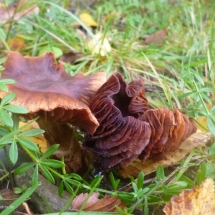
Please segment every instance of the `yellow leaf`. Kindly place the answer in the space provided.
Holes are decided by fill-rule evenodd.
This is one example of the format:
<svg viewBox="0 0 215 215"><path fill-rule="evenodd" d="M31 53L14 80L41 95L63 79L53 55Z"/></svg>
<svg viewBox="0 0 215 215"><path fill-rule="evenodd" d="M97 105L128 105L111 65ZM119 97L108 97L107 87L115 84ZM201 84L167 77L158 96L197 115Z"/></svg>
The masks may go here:
<svg viewBox="0 0 215 215"><path fill-rule="evenodd" d="M120 175L125 178L133 176L136 177L143 170L144 174L148 174L155 171L156 170L158 166L169 166L174 164L183 158L189 153L196 147L200 147L203 146L209 142L213 141L213 136L210 132L204 133L206 132L197 131L196 133L191 136L185 141L184 141L180 147L172 152L169 152L165 153L161 159L156 161L151 159L148 159L143 163L138 159L135 160L126 167L119 170Z"/></svg>
<svg viewBox="0 0 215 215"><path fill-rule="evenodd" d="M97 27L98 26L97 22L93 19L91 15L87 13L81 13L79 17L82 22L86 25L90 27Z"/></svg>
<svg viewBox="0 0 215 215"><path fill-rule="evenodd" d="M214 215L215 213L215 200L214 183L212 179L211 178L207 178L200 186L197 186L190 190L184 190L179 196L175 196L171 198L171 203L166 205L163 210L166 215L174 215L178 214L183 215Z"/></svg>
<svg viewBox="0 0 215 215"><path fill-rule="evenodd" d="M8 44L11 50L16 51L18 51L24 48L25 48L24 39L20 37L15 37L13 38L12 38L8 40Z"/></svg>
<svg viewBox="0 0 215 215"><path fill-rule="evenodd" d="M6 9L7 8L6 4L2 3L0 3L0 8Z"/></svg>
<svg viewBox="0 0 215 215"><path fill-rule="evenodd" d="M41 134L39 135L38 135L34 137L28 137L29 139L37 145L38 145L38 146L43 153L47 150L48 146L47 142L43 135ZM29 130L32 129L39 128L38 124L35 121L33 124L29 126L25 129L23 131ZM20 122L19 123L19 127L22 127L28 123Z"/></svg>
<svg viewBox="0 0 215 215"><path fill-rule="evenodd" d="M197 120L200 125L198 125L198 129L200 129L202 131L207 131L205 130L208 129L207 122L207 117L205 116L200 116L200 118L199 116ZM211 104L206 104L207 109L209 110L213 107L212 106ZM205 129L203 128L207 128Z"/></svg>
<svg viewBox="0 0 215 215"><path fill-rule="evenodd" d="M110 53L112 49L108 40L101 32L98 32L95 36L88 41L88 48L91 50L92 54L100 54L102 56L106 56L109 51Z"/></svg>

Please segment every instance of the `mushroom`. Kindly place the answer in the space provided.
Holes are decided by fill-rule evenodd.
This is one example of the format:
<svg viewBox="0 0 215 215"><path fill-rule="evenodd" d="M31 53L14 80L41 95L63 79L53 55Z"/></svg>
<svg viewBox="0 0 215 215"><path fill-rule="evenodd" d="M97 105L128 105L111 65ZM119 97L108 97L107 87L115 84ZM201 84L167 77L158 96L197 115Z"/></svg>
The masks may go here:
<svg viewBox="0 0 215 215"><path fill-rule="evenodd" d="M193 120L189 118L185 115L181 113L178 109L170 110L163 108L155 109L146 111L143 115L138 118L141 120L146 121L150 124L152 132L150 141L141 154L140 153L139 159L143 161L147 159L151 155L152 157L157 155L159 153L163 153L174 150L179 147L180 147L181 143L191 135L196 132L197 128Z"/></svg>
<svg viewBox="0 0 215 215"><path fill-rule="evenodd" d="M99 164L100 168L111 168L117 166L126 166L133 160L138 157L143 161L148 158L150 154L156 155L178 148L183 141L196 131L196 126L193 121L176 109L170 110L163 108L149 110L145 96L142 80L135 80L127 84L123 79L121 73L116 73L109 78L107 82L103 84L99 90L95 94L90 105L90 109L97 119L100 124L93 135L88 134L83 145L95 154L95 164Z"/></svg>
<svg viewBox="0 0 215 215"><path fill-rule="evenodd" d="M15 92L18 96L10 103L26 107L29 111L28 118L34 118L39 116L38 123L40 127L45 130L44 135L49 145L60 144L59 150L57 152L56 157L66 156L69 157L68 166L67 166L70 171L77 171L82 168L83 163L81 161L83 158L79 143L75 140L72 127L69 124L80 127L88 132L88 133L93 134L99 124L95 117L91 112L88 106L96 90L106 81L106 77L105 73L99 72L86 78L82 73L79 73L73 77L67 74L61 62L55 63L55 59L53 53L46 53L38 57L24 57L19 53L15 52L11 52L3 66L5 68L2 72L2 79L8 78L13 79L17 82L12 85L8 85L9 92ZM0 93L0 98L3 98L7 93L2 91Z"/></svg>
<svg viewBox="0 0 215 215"><path fill-rule="evenodd" d="M96 154L95 163L99 163L104 168L111 168L117 165L125 166L138 156L148 144L151 136L151 129L149 123L136 119L147 110L147 101L144 92L142 80L135 80L128 84L123 79L120 73L116 73L110 77L106 83L98 90L94 96L90 105L90 109L97 119L100 124L93 135L89 134L83 144L88 149Z"/></svg>

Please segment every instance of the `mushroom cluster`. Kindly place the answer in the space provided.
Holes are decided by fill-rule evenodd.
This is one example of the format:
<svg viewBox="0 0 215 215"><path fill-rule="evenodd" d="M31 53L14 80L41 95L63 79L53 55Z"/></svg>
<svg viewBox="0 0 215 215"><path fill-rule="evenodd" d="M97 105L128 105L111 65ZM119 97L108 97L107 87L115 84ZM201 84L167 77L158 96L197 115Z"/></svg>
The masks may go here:
<svg viewBox="0 0 215 215"><path fill-rule="evenodd" d="M74 136L72 126L77 126L87 132L86 138L83 144L87 149L95 154L95 161L103 168L111 168L117 166L126 166L133 160L138 157L143 161L150 156L176 149L188 137L196 131L196 126L194 122L178 110L168 110L163 108L157 109L149 109L145 94L142 79L131 81L128 85L125 81L120 73L115 73L106 82L106 77L105 73L99 72L86 78L81 72L73 77L67 74L61 62L56 63L53 53L47 53L38 57L24 57L19 53L15 52L11 52L3 66L5 68L2 72L2 79L14 79L16 83L8 86L8 91L15 92L18 96L10 103L26 107L30 113L23 117L30 119L39 116L38 123L40 127L45 130L44 135L49 145L60 144L59 150L54 154L58 158L64 156L68 172L80 172L86 165L85 159L87 154L86 150L82 150L81 146ZM0 91L0 98L3 98L7 92Z"/></svg>
<svg viewBox="0 0 215 215"><path fill-rule="evenodd" d="M126 166L133 160L138 157L143 161L152 155L172 150L180 146L183 141L196 131L196 126L194 122L178 110L168 110L164 108L150 110L148 107L144 91L143 82L140 80L133 81L127 84L120 73L116 73L109 78L100 88L95 94L90 105L90 109L100 123L94 134L88 134L84 142L84 146L95 154L95 163L97 163L104 168L111 168L117 166Z"/></svg>
<svg viewBox="0 0 215 215"><path fill-rule="evenodd" d="M2 71L2 78L5 79L9 78L13 79L17 82L12 85L8 85L8 91L11 92L15 92L18 96L10 103L25 107L30 111L25 117L29 119L39 116L38 123L40 127L45 130L44 135L49 145L60 144L59 149L55 155L59 158L65 156L67 167L69 171L78 172L85 165L82 160L86 156L84 156L79 144L74 137L71 125L80 127L92 135L99 124L97 120L90 110L88 106L94 94L97 90L106 80L106 75L102 72L86 77L81 73L79 73L73 77L67 74L61 62L55 63L55 58L53 53L46 53L38 57L23 57L19 52L11 52L3 66L6 68ZM0 98L3 98L8 92L7 92L0 91Z"/></svg>

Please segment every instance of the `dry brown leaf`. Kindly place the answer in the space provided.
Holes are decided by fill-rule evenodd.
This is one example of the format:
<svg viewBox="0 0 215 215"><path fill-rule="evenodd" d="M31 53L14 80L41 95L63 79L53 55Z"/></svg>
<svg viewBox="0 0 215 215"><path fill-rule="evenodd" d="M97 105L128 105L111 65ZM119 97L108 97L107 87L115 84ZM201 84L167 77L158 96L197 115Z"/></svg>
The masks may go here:
<svg viewBox="0 0 215 215"><path fill-rule="evenodd" d="M31 3L29 5L29 1L27 0L21 0L17 2L19 3L15 3L11 4L7 7L5 5L1 5L0 10L0 22L5 22L13 18L13 20L18 20L23 16L27 16L34 13L34 14L38 14L39 13L39 9L36 5Z"/></svg>
<svg viewBox="0 0 215 215"><path fill-rule="evenodd" d="M0 189L0 194L7 205L8 205L18 198L20 195L16 194L10 189L2 189L1 191Z"/></svg>
<svg viewBox="0 0 215 215"><path fill-rule="evenodd" d="M5 209L7 207L14 201L18 198L19 198L20 195L16 194L14 194L14 192L10 189L2 189L1 191L0 189L0 194L2 197L0 208L0 210ZM21 205L18 209L20 210L24 208Z"/></svg>
<svg viewBox="0 0 215 215"><path fill-rule="evenodd" d="M8 44L11 50L14 51L18 51L24 48L25 48L24 39L20 37L15 37L13 38L12 38L8 40Z"/></svg>
<svg viewBox="0 0 215 215"><path fill-rule="evenodd" d="M48 146L47 142L43 135L41 134L42 135L38 135L35 137L28 137L28 139L29 139L37 145L38 145L42 153L43 151L43 153L47 150ZM33 124L29 126L25 129L22 130L24 131L32 129L39 128L38 124L35 121ZM19 123L19 127L22 127L26 125L28 123L20 122Z"/></svg>
<svg viewBox="0 0 215 215"><path fill-rule="evenodd" d="M123 202L119 199L113 196L105 196L104 198L99 200L99 201L84 209L84 210L89 211L93 211L110 212L117 212L116 206L121 207L119 208L124 209L126 207Z"/></svg>
<svg viewBox="0 0 215 215"><path fill-rule="evenodd" d="M104 198L100 199L98 198L99 194L100 193L93 193L89 198L87 201L86 205L84 206L83 211L90 211L109 212L116 212L116 206L121 207L119 208L123 209L126 207L123 202L119 199L115 197L111 196L105 196ZM84 193L80 193L73 201L72 204L72 208L78 210L79 210L86 199L88 195L87 193L83 194Z"/></svg>
<svg viewBox="0 0 215 215"><path fill-rule="evenodd" d="M75 209L79 210L81 207L86 198L87 198L88 194L89 193L82 193L75 197L74 200L72 202L72 208ZM91 205L92 204L96 203L99 199L98 200L99 193L92 193L92 194L89 198L84 208L85 208Z"/></svg>
<svg viewBox="0 0 215 215"><path fill-rule="evenodd" d="M200 186L197 186L190 190L184 190L179 196L175 196L171 198L171 203L166 205L163 210L166 215L214 215L215 213L215 200L214 183L212 179L211 178L207 178Z"/></svg>
<svg viewBox="0 0 215 215"><path fill-rule="evenodd" d="M155 44L159 44L157 45L161 44L166 37L168 32L167 31L166 29L162 29L162 30L157 31L150 35L146 36L144 42L146 45L154 43Z"/></svg>
<svg viewBox="0 0 215 215"><path fill-rule="evenodd" d="M119 171L120 175L125 178L133 176L136 177L143 170L144 174L148 174L156 170L158 166L170 166L174 164L186 156L190 151L196 147L200 147L205 145L213 140L213 135L209 132L205 132L197 131L196 133L191 136L185 141L182 144L179 148L172 152L169 152L165 153L165 157L160 160L156 161L155 161L151 159L150 158L143 163L138 159L135 160L131 163L125 168L121 168Z"/></svg>
<svg viewBox="0 0 215 215"><path fill-rule="evenodd" d="M92 17L89 13L81 13L79 17L82 22L86 25L90 27L96 27L99 25L97 23Z"/></svg>
<svg viewBox="0 0 215 215"><path fill-rule="evenodd" d="M60 56L60 61L68 63L74 63L75 61L83 56L81 53L69 52L67 53L62 53L64 54Z"/></svg>
<svg viewBox="0 0 215 215"><path fill-rule="evenodd" d="M0 191L0 195L2 196L2 200L0 202L1 203L0 207L0 211L1 211L6 208L9 207L14 207L10 205L12 203L21 196L19 194L15 194L11 189L3 189L1 190ZM23 202L16 210L16 212L12 214L23 214L23 212L27 212L28 215L32 215L32 214L29 208L27 203L25 202Z"/></svg>

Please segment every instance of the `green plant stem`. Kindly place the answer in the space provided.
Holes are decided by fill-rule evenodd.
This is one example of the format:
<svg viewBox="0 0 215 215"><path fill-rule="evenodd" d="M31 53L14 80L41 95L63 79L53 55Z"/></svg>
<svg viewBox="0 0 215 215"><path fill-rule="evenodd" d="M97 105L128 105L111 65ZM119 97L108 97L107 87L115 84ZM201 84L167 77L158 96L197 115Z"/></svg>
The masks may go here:
<svg viewBox="0 0 215 215"><path fill-rule="evenodd" d="M181 168L179 172L173 181L173 183L178 181L185 171L187 170L189 162L190 162L194 154L194 151L192 151L189 155Z"/></svg>
<svg viewBox="0 0 215 215"><path fill-rule="evenodd" d="M8 177L10 173L8 172L0 178L0 182L1 181ZM12 170L11 172L12 174L14 170Z"/></svg>
<svg viewBox="0 0 215 215"><path fill-rule="evenodd" d="M63 44L72 51L76 53L77 51L70 45L60 38L53 33L37 24L28 20L24 20L27 22L31 24L36 27L40 28L41 29L48 34Z"/></svg>
<svg viewBox="0 0 215 215"><path fill-rule="evenodd" d="M36 184L26 190L20 197L10 204L10 206L5 208L0 214L3 215L7 215L12 214L13 211L20 205L28 198L29 198L29 195L30 197L32 193L36 190L39 185L40 187L40 182L37 182Z"/></svg>
<svg viewBox="0 0 215 215"><path fill-rule="evenodd" d="M65 9L52 2L46 1L41 1L42 3L46 3L51 5L57 8L65 13L69 16L71 17L81 25L86 31L89 35L89 37L90 35L93 39L95 36L91 30L83 23L85 22L83 22L76 16L72 13Z"/></svg>
<svg viewBox="0 0 215 215"><path fill-rule="evenodd" d="M23 149L32 159L33 160L38 163L39 159L35 157L35 155L30 151L32 150L30 150L24 146L22 144L21 146Z"/></svg>
<svg viewBox="0 0 215 215"><path fill-rule="evenodd" d="M6 40L8 40L10 35L13 24L13 21L12 21L10 22L9 23L9 27L7 33ZM20 2L20 0L18 0L18 2L13 13L12 17L9 19L13 20L15 16L17 11L18 11L18 6ZM6 3L5 4L6 6Z"/></svg>
<svg viewBox="0 0 215 215"><path fill-rule="evenodd" d="M3 148L4 149L4 153L6 158L6 166L8 164L9 167L10 161L10 159L5 145ZM7 175L8 176L9 176L10 181L13 187L14 183L14 182L10 169Z"/></svg>
<svg viewBox="0 0 215 215"><path fill-rule="evenodd" d="M97 185L101 182L102 178L101 176L100 181L99 179L91 189L87 197L84 201L82 205L81 206L80 211L79 209L78 215L80 214L87 203L87 202L91 195L94 191L95 190L96 190Z"/></svg>
<svg viewBox="0 0 215 215"><path fill-rule="evenodd" d="M34 161L39 164L40 163L40 159L36 158L32 152L28 149L26 147L22 146L23 148L32 159ZM56 171L52 168L51 169L48 165L46 168L55 175L63 180L65 180L65 179L64 175L62 175ZM113 195L116 193L114 192L98 188L96 188L96 191L99 192L106 193L112 195ZM79 185L81 186L79 187L84 188L88 190L89 190L93 189L89 186L82 184Z"/></svg>
<svg viewBox="0 0 215 215"><path fill-rule="evenodd" d="M0 32L0 40L6 49L7 51L11 51L10 48L7 43L2 34L1 29Z"/></svg>
<svg viewBox="0 0 215 215"><path fill-rule="evenodd" d="M193 83L197 92L198 92L199 97L204 108L207 113L207 115L211 115L210 114L208 110L202 97L200 93L197 85L195 81L193 81Z"/></svg>
<svg viewBox="0 0 215 215"><path fill-rule="evenodd" d="M153 193L159 188L172 177L174 176L177 171L179 171L180 168L179 167L175 169L169 176L162 180L158 182L158 184L147 193L141 198L136 201L137 202L133 204L132 207L134 207L134 208L138 206L140 203L144 201L144 199L148 197Z"/></svg>

